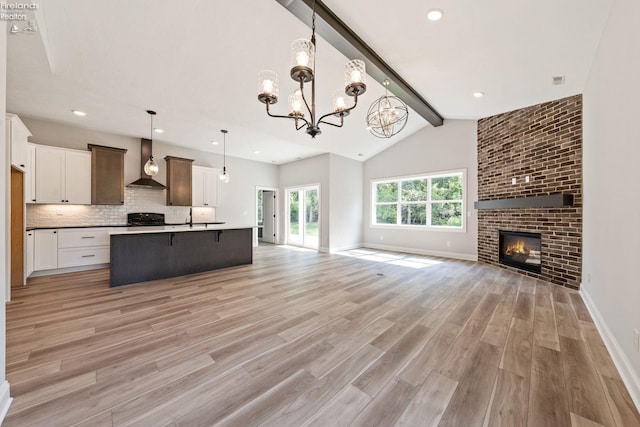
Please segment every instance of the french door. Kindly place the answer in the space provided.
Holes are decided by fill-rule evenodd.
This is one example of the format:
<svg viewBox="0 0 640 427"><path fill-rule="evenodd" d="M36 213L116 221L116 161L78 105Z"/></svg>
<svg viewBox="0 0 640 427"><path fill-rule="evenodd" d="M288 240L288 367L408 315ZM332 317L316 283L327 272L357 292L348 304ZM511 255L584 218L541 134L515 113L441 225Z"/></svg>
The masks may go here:
<svg viewBox="0 0 640 427"><path fill-rule="evenodd" d="M319 247L319 215L320 211L319 186L311 186L309 187L291 188L286 190L287 215L286 234L287 244L299 246L317 250Z"/></svg>

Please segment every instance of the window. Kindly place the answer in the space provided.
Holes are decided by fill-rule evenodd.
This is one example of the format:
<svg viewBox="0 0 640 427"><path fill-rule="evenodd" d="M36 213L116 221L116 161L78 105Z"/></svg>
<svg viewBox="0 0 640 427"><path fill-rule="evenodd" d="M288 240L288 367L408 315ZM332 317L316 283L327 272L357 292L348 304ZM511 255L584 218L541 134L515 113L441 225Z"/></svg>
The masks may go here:
<svg viewBox="0 0 640 427"><path fill-rule="evenodd" d="M451 172L399 178L388 180L372 181L372 225L392 225L431 228L464 229L463 215L464 171Z"/></svg>

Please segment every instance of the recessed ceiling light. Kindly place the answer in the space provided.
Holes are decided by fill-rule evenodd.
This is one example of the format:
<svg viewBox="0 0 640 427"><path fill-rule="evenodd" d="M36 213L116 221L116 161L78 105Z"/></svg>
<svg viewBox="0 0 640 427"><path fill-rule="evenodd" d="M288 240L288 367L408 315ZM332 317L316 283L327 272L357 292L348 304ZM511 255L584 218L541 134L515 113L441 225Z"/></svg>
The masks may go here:
<svg viewBox="0 0 640 427"><path fill-rule="evenodd" d="M439 21L443 16L443 11L440 9L431 9L427 14L427 18L431 21Z"/></svg>
<svg viewBox="0 0 640 427"><path fill-rule="evenodd" d="M83 117L87 115L85 112L78 110L71 110L73 114L75 114L77 116Z"/></svg>
<svg viewBox="0 0 640 427"><path fill-rule="evenodd" d="M253 153L256 154L260 154L260 150L254 150Z"/></svg>
<svg viewBox="0 0 640 427"><path fill-rule="evenodd" d="M476 98L482 98L484 95L484 93L479 91L477 91L473 93L473 96Z"/></svg>
<svg viewBox="0 0 640 427"><path fill-rule="evenodd" d="M159 134L164 133L164 129L158 128L154 128L154 132Z"/></svg>
<svg viewBox="0 0 640 427"><path fill-rule="evenodd" d="M211 144L213 145L217 145L220 143L217 141L211 141Z"/></svg>

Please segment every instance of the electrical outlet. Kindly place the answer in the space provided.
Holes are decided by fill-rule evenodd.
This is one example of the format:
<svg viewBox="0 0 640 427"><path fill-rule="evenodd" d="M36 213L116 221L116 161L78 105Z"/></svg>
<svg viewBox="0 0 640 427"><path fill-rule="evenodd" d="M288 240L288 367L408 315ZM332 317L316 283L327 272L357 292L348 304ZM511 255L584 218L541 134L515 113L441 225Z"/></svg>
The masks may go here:
<svg viewBox="0 0 640 427"><path fill-rule="evenodd" d="M512 178L511 184L514 185L517 183L517 178L513 177L515 178Z"/></svg>
<svg viewBox="0 0 640 427"><path fill-rule="evenodd" d="M525 176L525 183L529 183L530 182L530 178L529 176Z"/></svg>
<svg viewBox="0 0 640 427"><path fill-rule="evenodd" d="M587 282L590 283L591 283L591 276L589 272L587 275Z"/></svg>
<svg viewBox="0 0 640 427"><path fill-rule="evenodd" d="M634 329L634 347L636 352L640 352L640 335L638 329Z"/></svg>
<svg viewBox="0 0 640 427"><path fill-rule="evenodd" d="M447 241L446 244L447 247L451 247L451 241Z"/></svg>
<svg viewBox="0 0 640 427"><path fill-rule="evenodd" d="M383 241L384 240L384 236L380 235L380 240Z"/></svg>

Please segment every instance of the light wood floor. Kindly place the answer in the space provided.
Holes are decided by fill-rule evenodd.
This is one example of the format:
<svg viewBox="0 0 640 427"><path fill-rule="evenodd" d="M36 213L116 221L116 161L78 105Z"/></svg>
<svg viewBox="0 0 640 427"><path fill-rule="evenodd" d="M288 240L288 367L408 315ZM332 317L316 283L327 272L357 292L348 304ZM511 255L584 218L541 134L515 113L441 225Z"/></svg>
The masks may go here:
<svg viewBox="0 0 640 427"><path fill-rule="evenodd" d="M352 250L350 257L267 246L256 249L254 265L169 280L109 289L106 269L30 279L27 288L14 291L7 312L7 375L14 399L5 426L59 425L108 426L114 425L335 426L639 426L640 418L578 293L488 266L468 262Z"/></svg>

